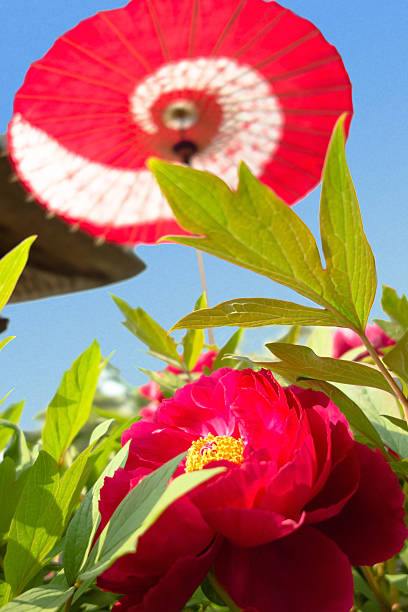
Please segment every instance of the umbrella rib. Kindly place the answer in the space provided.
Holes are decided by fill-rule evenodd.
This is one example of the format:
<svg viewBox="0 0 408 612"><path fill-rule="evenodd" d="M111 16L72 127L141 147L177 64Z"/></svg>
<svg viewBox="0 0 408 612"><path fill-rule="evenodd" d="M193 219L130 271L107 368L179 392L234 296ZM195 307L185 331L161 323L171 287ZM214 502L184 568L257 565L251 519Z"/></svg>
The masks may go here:
<svg viewBox="0 0 408 612"><path fill-rule="evenodd" d="M303 194L296 190L292 187L278 178L277 177L276 173L272 173L271 170L268 170L264 169L264 172L262 176L271 177L273 177L272 178L271 182L275 185L280 185L282 189L284 189L289 192L293 195L295 199L299 199ZM284 199L278 194L277 194L280 199ZM274 188L275 194L276 192Z"/></svg>
<svg viewBox="0 0 408 612"><path fill-rule="evenodd" d="M32 68L49 72L57 74L78 80L90 84L99 86L122 94L128 96L129 92L128 91L99 80L97 79L93 79L77 73L72 73L66 70L50 66L43 64L37 63L32 64Z"/></svg>
<svg viewBox="0 0 408 612"><path fill-rule="evenodd" d="M147 61L145 57L139 53L123 34L116 27L108 18L105 12L98 13L99 18L103 20L114 33L123 45L140 63L145 69L147 73L151 72L152 68L151 64Z"/></svg>
<svg viewBox="0 0 408 612"><path fill-rule="evenodd" d="M240 75L243 76L253 69L256 69L265 62L265 64L275 60L291 51L319 33L317 30L314 30L294 41L284 48L277 52L275 52L263 60L258 64L251 66L244 65L244 72ZM216 76L218 77L226 70L225 66L220 72L210 78L202 89L207 89ZM245 44L244 47L232 57L236 57L241 53L242 49L252 45L254 41L254 39ZM284 9L273 22L274 27L286 11L288 9ZM235 76L234 78L226 81L215 89L216 91L228 84L231 80L235 80Z"/></svg>
<svg viewBox="0 0 408 612"><path fill-rule="evenodd" d="M147 5L149 10L150 16L160 43L164 57L166 61L170 62L170 58L168 50L160 25L155 9L153 5L152 0L146 0Z"/></svg>
<svg viewBox="0 0 408 612"><path fill-rule="evenodd" d="M306 176L314 180L318 179L319 181L321 177L321 173L314 173L301 166L300 165L290 161L279 155L274 154L271 161L276 160L289 168L297 171Z"/></svg>
<svg viewBox="0 0 408 612"><path fill-rule="evenodd" d="M113 130L117 130L117 126L113 125L109 125L107 126L100 126L96 128L86 130L82 130L72 133L65 135L59 137L59 141L65 142L76 138L79 136L86 136L89 134L112 131Z"/></svg>
<svg viewBox="0 0 408 612"><path fill-rule="evenodd" d="M77 120L88 119L99 119L124 117L128 118L132 117L132 113L126 113L99 113L61 116L43 118L39 117L30 117L30 122L36 123L36 125L45 125L51 123L60 123L73 121Z"/></svg>
<svg viewBox="0 0 408 612"><path fill-rule="evenodd" d="M295 41L279 52L276 52L271 55L252 67L246 67L245 65L243 71L238 78L244 76L249 72L255 69L256 70L260 67L264 66L268 63L275 60L291 51L319 33L317 30L313 30L313 31ZM226 68L223 68L218 74L211 77L201 89L207 89L216 76L218 77L224 72ZM216 93L232 81L236 80L236 77L233 78L226 81L221 85L217 86L211 93ZM253 86L251 84L234 91L234 95ZM284 76L283 77L287 76L291 72L280 73ZM337 57L337 55L328 57ZM270 81L270 79L265 79L266 81ZM309 68L306 66L302 68ZM310 67L313 64L309 64Z"/></svg>
<svg viewBox="0 0 408 612"><path fill-rule="evenodd" d="M191 24L189 38L188 57L191 58L194 50L195 36L196 32L197 20L199 4L199 0L193 0L193 4L191 20Z"/></svg>
<svg viewBox="0 0 408 612"><path fill-rule="evenodd" d="M104 233L99 236L104 239L105 239L112 227L115 227L115 221L120 211L120 206L117 206L116 209L115 214L111 216L109 223L105 225ZM129 186L126 197L128 197L132 190L134 185L133 184ZM119 178L118 175L109 187L112 187L116 183ZM136 159L140 152L139 150L137 154L138 155L134 155L131 163ZM130 153L132 150L132 146L131 148L125 153ZM157 135L156 137L152 138L152 142L157 139ZM127 198L122 198L122 202ZM100 201L102 196L97 200Z"/></svg>
<svg viewBox="0 0 408 612"><path fill-rule="evenodd" d="M268 31L273 30L286 13L290 11L284 7L281 12L262 29L251 39L240 48L232 57L237 58L248 50L254 43L265 35Z"/></svg>
<svg viewBox="0 0 408 612"><path fill-rule="evenodd" d="M305 89L287 90L289 91L278 92L274 91L274 96L280 99L284 98L288 99L295 97L306 97L309 95L315 95L339 91L345 91L351 88L351 84L346 84L342 85L338 84L338 85L327 86L321 88ZM243 100L231 101L230 106L237 106L245 103L258 101L264 98L259 96L252 98L244 98ZM237 92L244 91L244 88L242 88ZM224 97L227 97L231 94L226 94L228 95ZM222 94L220 97L223 98Z"/></svg>
<svg viewBox="0 0 408 612"><path fill-rule="evenodd" d="M210 55L210 56L214 56L219 50L221 46L232 27L245 5L247 0L241 0L241 1L236 8L234 12L231 16L220 35Z"/></svg>
<svg viewBox="0 0 408 612"><path fill-rule="evenodd" d="M25 94L17 93L15 98L46 101L65 102L63 103L69 102L89 104L93 104L94 103L106 106L110 106L115 105L120 106L117 101L108 101L103 99L91 98L77 98L60 96L56 96L37 94ZM128 105L123 104L123 108L128 109Z"/></svg>
<svg viewBox="0 0 408 612"><path fill-rule="evenodd" d="M103 151L96 156L92 158L91 162L104 163L103 159L109 155L122 147L127 146L133 142L134 144L134 136L132 135L131 137L127 137L118 143L108 149ZM142 139L138 139L138 145L143 144L149 139L147 138ZM129 151L127 150L118 158L114 161L116 162L124 156ZM143 151L145 147L141 147L141 151ZM151 139L150 134L149 137Z"/></svg>
<svg viewBox="0 0 408 612"><path fill-rule="evenodd" d="M136 80L135 77L115 64L112 63L87 49L83 46L71 40L65 36L61 36L60 40L67 44L71 46L83 54L89 57L95 61L130 80L133 84Z"/></svg>
<svg viewBox="0 0 408 612"><path fill-rule="evenodd" d="M106 154L112 150L121 146L126 145L130 142L132 142L132 139L126 139L119 144L121 145L116 145L108 151L103 151L97 156L95 156L91 161L78 154L71 152L67 150L67 153L81 157L86 161L84 162L97 163L102 164L103 162L101 161ZM50 163L42 164L30 169L31 173L35 173L49 167ZM49 186L56 185L61 182L60 178L51 183L50 181ZM144 151L146 147L141 147L140 151ZM138 145L141 144L139 140ZM82 189L78 190L82 192ZM66 175L69 176L69 173Z"/></svg>
<svg viewBox="0 0 408 612"><path fill-rule="evenodd" d="M289 72L284 72L265 79L265 82L273 82L294 74L302 74L313 71L315 69L335 61L339 61L340 57L337 55L333 55L293 70ZM247 89L252 87L252 85L248 85L239 89L235 90L231 93L226 95L224 93L224 98L234 95ZM235 79L230 79L210 92L213 94L219 92L226 85ZM239 76L242 77L253 69L258 67L260 65L257 65L252 68L245 69ZM282 106L280 106L280 110L284 110ZM266 60L261 63L265 64ZM272 95L276 95L274 91Z"/></svg>

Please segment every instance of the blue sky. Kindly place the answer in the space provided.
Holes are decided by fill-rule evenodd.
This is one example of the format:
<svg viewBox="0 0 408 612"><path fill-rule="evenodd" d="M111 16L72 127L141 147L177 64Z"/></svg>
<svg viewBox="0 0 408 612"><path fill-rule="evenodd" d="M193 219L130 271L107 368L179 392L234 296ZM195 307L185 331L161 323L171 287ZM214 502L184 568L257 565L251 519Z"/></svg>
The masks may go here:
<svg viewBox="0 0 408 612"><path fill-rule="evenodd" d="M360 0L343 0L337 3L326 0L292 0L281 3L315 23L330 42L339 50L352 81L355 111L347 148L348 160L359 198L366 232L375 253L379 283L393 286L400 292L407 292L408 176L407 169L407 144L408 54L406 41L408 10L407 3ZM112 361L132 384L141 384L145 379L135 366L158 369L160 364L143 353L143 346L120 324L121 315L110 298L110 292L118 295L134 306L142 306L166 328L189 311L201 291L195 251L173 245L139 246L136 251L149 267L143 274L129 281L107 288L6 307L3 313L11 319L8 332L16 337L0 355L0 398L13 388L10 402L26 398L26 410L23 425L32 429L31 416L44 409L54 394L64 369L97 337L105 356L115 350ZM43 55L59 35L96 11L124 6L125 0L14 0L0 5L2 32L0 39L0 131L4 132L11 117L13 96L21 84L30 63ZM206 255L205 262L211 304L235 297L265 296L292 300L297 298L291 291L263 278ZM295 207L296 211L318 236L318 189ZM246 331L245 350L261 349L263 338L273 337L275 330ZM227 328L217 331L216 338L221 344L231 332ZM380 315L380 290L371 316Z"/></svg>

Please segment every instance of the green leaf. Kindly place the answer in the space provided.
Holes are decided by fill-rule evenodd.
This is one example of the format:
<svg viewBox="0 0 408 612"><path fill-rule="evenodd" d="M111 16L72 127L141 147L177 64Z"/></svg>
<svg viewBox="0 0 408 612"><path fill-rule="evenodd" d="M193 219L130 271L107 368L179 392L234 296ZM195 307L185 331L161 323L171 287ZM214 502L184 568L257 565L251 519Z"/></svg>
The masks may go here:
<svg viewBox="0 0 408 612"><path fill-rule="evenodd" d="M92 580L111 565L118 558L128 553L136 550L138 540L153 524L166 509L177 499L215 475L221 473L226 468L218 468L185 473L175 479L168 485L167 484L185 454L183 453L168 462L147 476L134 488L128 494L117 508L96 542L83 572L79 578L85 581Z"/></svg>
<svg viewBox="0 0 408 612"><path fill-rule="evenodd" d="M23 410L24 404L24 400L12 405L0 414L0 419L11 422L11 423L18 424ZM6 426L2 426L0 429L0 451L5 447L13 433L13 432L10 428Z"/></svg>
<svg viewBox="0 0 408 612"><path fill-rule="evenodd" d="M345 145L344 122L347 115L343 115L338 121L333 133L326 158L323 173L320 212L320 227L323 251L325 256L327 272L326 297L332 287L333 302L343 315L357 327L364 330L375 295L377 282L374 257L364 231L357 198L345 156ZM338 301L337 296L343 298L343 305Z"/></svg>
<svg viewBox="0 0 408 612"><path fill-rule="evenodd" d="M68 584L74 584L77 576L83 565L89 553L100 519L98 504L99 500L99 493L104 483L105 478L113 476L117 469L124 466L126 462L130 444L126 444L117 454L107 466L94 485L86 494L77 512L68 527L64 544L63 557L64 569Z"/></svg>
<svg viewBox="0 0 408 612"><path fill-rule="evenodd" d="M280 300L263 298L239 298L221 303L214 307L195 311L184 317L173 326L173 330L186 328L193 329L203 329L209 327L233 326L244 327L254 327L270 325L315 325L334 326L338 324L337 318L330 311L303 306L290 302Z"/></svg>
<svg viewBox="0 0 408 612"><path fill-rule="evenodd" d="M0 464L0 537L8 532L18 501L18 490L15 482L16 478L15 465L13 460L6 456Z"/></svg>
<svg viewBox="0 0 408 612"><path fill-rule="evenodd" d="M39 612L46 610L49 612L57 612L72 595L74 592L74 587L64 590L48 585L34 588L27 591L17 597L2 609L6 612Z"/></svg>
<svg viewBox="0 0 408 612"><path fill-rule="evenodd" d="M10 336L5 338L0 341L0 351L12 340L16 337L14 336Z"/></svg>
<svg viewBox="0 0 408 612"><path fill-rule="evenodd" d="M325 393L341 411L344 415L354 431L358 432L374 444L379 449L384 450L383 442L379 434L373 425L363 411L360 406L335 386L325 381L308 379L297 382L301 387L308 388Z"/></svg>
<svg viewBox="0 0 408 612"><path fill-rule="evenodd" d="M0 427L9 428L15 432L15 441L6 449L5 455L11 457L14 461L16 465L17 474L23 471L30 465L31 459L30 451L29 451L24 433L17 425L10 421L0 419Z"/></svg>
<svg viewBox="0 0 408 612"><path fill-rule="evenodd" d="M392 390L379 371L369 366L338 359L317 356L309 347L298 345L278 343L269 343L265 345L281 362L257 362L257 365L276 371L284 377L286 372L297 379L310 378L335 382L372 387L384 390L392 394Z"/></svg>
<svg viewBox="0 0 408 612"><path fill-rule="evenodd" d="M400 324L390 321L379 319L373 319L373 322L377 324L389 337L397 341L401 339L404 334L405 330Z"/></svg>
<svg viewBox="0 0 408 612"><path fill-rule="evenodd" d="M62 514L56 500L59 484L58 466L55 461L47 452L41 451L35 463L30 469L10 528L9 541L4 562L4 568L6 580L11 586L13 594L19 594L27 583L38 573L42 566L42 561L58 539L62 532Z"/></svg>
<svg viewBox="0 0 408 612"><path fill-rule="evenodd" d="M385 576L389 583L398 589L398 590L408 596L408 574L386 574Z"/></svg>
<svg viewBox="0 0 408 612"><path fill-rule="evenodd" d="M95 340L87 350L75 360L69 371L65 372L58 390L47 409L46 420L42 435L44 450L56 459L60 466L63 461L65 452L75 437L88 419L90 413L98 379L101 356L99 344Z"/></svg>
<svg viewBox="0 0 408 612"><path fill-rule="evenodd" d="M197 329L193 330L189 329L182 340L183 344L183 359L189 371L192 371L196 364L203 348L205 340L203 332ZM205 294L202 295L195 304L194 311L199 311L207 306L207 302Z"/></svg>
<svg viewBox="0 0 408 612"><path fill-rule="evenodd" d="M392 321L399 324L404 330L408 330L408 298L403 294L400 298L394 288L384 285L381 303L384 311L388 314Z"/></svg>
<svg viewBox="0 0 408 612"><path fill-rule="evenodd" d="M10 585L6 582L4 580L0 579L0 607L2 607L10 600L11 594L11 589Z"/></svg>
<svg viewBox="0 0 408 612"><path fill-rule="evenodd" d="M405 381L408 382L408 330L398 342L385 356L383 360L388 367Z"/></svg>
<svg viewBox="0 0 408 612"><path fill-rule="evenodd" d="M363 330L374 295L376 283L374 261L362 227L360 213L344 155L344 137L342 121L338 121L333 135L326 162L324 194L322 200L321 226L327 269L323 269L318 248L311 232L296 214L268 188L254 178L246 166L242 164L239 171L239 187L234 193L218 178L207 173L153 159L149 161L149 165L181 226L199 236L171 236L166 238L182 244L192 246L254 271L291 288L330 311L338 326L348 326L357 331ZM340 180L340 188L335 187L333 179ZM349 230L356 234L347 235Z"/></svg>
<svg viewBox="0 0 408 612"><path fill-rule="evenodd" d="M92 446L98 441L106 434L110 427L115 421L115 420L116 419L113 418L106 420L99 424L92 432L90 439L89 446Z"/></svg>
<svg viewBox="0 0 408 612"><path fill-rule="evenodd" d="M159 358L165 361L171 360L172 362L176 362L176 365L183 367L183 363L181 358L177 351L177 346L175 342L160 325L141 308L132 308L123 300L115 296L111 296L125 317L124 325L140 340Z"/></svg>
<svg viewBox="0 0 408 612"><path fill-rule="evenodd" d="M301 327L298 325L294 325L289 327L288 331L281 337L277 340L280 342L286 343L295 344L297 343L301 334Z"/></svg>
<svg viewBox="0 0 408 612"><path fill-rule="evenodd" d="M364 386L362 387L349 387L347 390L351 397L361 408L379 434L384 444L390 448L402 458L408 458L408 435L401 427L390 420L388 415L395 416L399 414L395 398L380 390Z"/></svg>
<svg viewBox="0 0 408 612"><path fill-rule="evenodd" d="M18 280L26 264L30 248L36 237L37 236L33 236L26 239L6 255L0 260L0 313L1 311L11 295Z"/></svg>
<svg viewBox="0 0 408 612"><path fill-rule="evenodd" d="M241 340L243 333L243 329L239 329L232 335L224 346L220 349L214 362L212 367L212 371L216 371L214 370L225 367L230 367L234 369L240 365L238 360L229 358L226 356L234 354Z"/></svg>
<svg viewBox="0 0 408 612"><path fill-rule="evenodd" d="M149 160L149 165L180 224L189 231L202 237L170 236L171 240L197 248L254 271L290 287L313 300L318 299L320 304L324 289L324 278L319 252L313 235L297 214L264 185L256 180L245 165L241 164L239 172L239 186L237 192L232 192L225 183L213 175L186 167L173 165L156 159Z"/></svg>
<svg viewBox="0 0 408 612"><path fill-rule="evenodd" d="M176 390L184 386L188 381L187 377L182 374L178 375L168 371L164 370L160 373L149 370L142 368L137 368L142 372L159 385L162 392L165 397L168 398L173 396Z"/></svg>

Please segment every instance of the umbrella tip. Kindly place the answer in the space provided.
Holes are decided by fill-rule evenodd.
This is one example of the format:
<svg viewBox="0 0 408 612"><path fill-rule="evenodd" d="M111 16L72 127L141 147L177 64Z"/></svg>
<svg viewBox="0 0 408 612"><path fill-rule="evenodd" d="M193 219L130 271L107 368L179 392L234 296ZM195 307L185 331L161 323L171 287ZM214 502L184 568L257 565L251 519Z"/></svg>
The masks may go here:
<svg viewBox="0 0 408 612"><path fill-rule="evenodd" d="M25 197L25 202L27 203L34 202L36 198L35 197L33 194L27 193Z"/></svg>
<svg viewBox="0 0 408 612"><path fill-rule="evenodd" d="M100 236L95 239L95 245L98 246L102 246L106 241L104 236Z"/></svg>
<svg viewBox="0 0 408 612"><path fill-rule="evenodd" d="M79 224L77 223L73 223L75 224L70 225L69 230L70 233L73 233L78 231L79 229Z"/></svg>
<svg viewBox="0 0 408 612"><path fill-rule="evenodd" d="M19 178L17 174L15 173L14 173L10 175L9 179L8 179L10 183L15 183L19 181Z"/></svg>
<svg viewBox="0 0 408 612"><path fill-rule="evenodd" d="M46 214L46 219L49 220L53 219L55 217L55 213L52 211L48 211Z"/></svg>
<svg viewBox="0 0 408 612"><path fill-rule="evenodd" d="M179 158L184 164L189 165L193 156L198 152L198 147L194 142L187 140L181 140L173 146L173 151Z"/></svg>

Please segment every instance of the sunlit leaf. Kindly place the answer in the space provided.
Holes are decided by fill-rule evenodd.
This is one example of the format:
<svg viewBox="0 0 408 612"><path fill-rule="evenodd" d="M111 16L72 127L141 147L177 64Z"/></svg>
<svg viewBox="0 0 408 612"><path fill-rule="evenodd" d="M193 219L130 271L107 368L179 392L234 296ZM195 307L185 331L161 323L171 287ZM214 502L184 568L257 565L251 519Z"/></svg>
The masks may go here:
<svg viewBox="0 0 408 612"><path fill-rule="evenodd" d="M223 347L219 351L215 359L212 367L212 371L217 370L215 369L226 367L237 368L239 364L239 361L226 356L234 354L241 340L243 333L243 329L239 329L232 335Z"/></svg>
<svg viewBox="0 0 408 612"><path fill-rule="evenodd" d="M5 453L5 455L10 457L14 460L16 467L16 472L19 473L25 470L30 465L31 457L26 440L24 432L13 422L0 419L0 428L4 427L14 431L15 437L14 441L10 444Z"/></svg>
<svg viewBox="0 0 408 612"><path fill-rule="evenodd" d="M327 269L323 268L316 241L307 227L296 214L267 187L255 178L243 163L240 168L238 189L233 192L219 179L211 174L153 159L149 165L180 224L196 236L171 236L166 238L182 244L192 246L254 271L293 289L331 312L337 326L348 326L362 333L375 293L376 280L374 260L362 226L359 208L345 158L343 124L340 119L335 128L326 160L321 215L321 230Z"/></svg>
<svg viewBox="0 0 408 612"><path fill-rule="evenodd" d="M391 389L381 373L372 367L357 363L325 357L318 357L309 347L298 345L279 343L270 343L265 346L281 361L277 362L257 362L257 364L277 372L284 376L286 371L296 376L296 380L303 378L311 378L355 385L359 385L378 388L392 393Z"/></svg>
<svg viewBox="0 0 408 612"><path fill-rule="evenodd" d="M166 398L174 396L175 391L186 384L187 380L183 375L178 375L168 371L164 370L160 373L151 371L144 368L137 368L142 372L147 375L150 379L158 384L163 394Z"/></svg>
<svg viewBox="0 0 408 612"><path fill-rule="evenodd" d="M200 329L190 329L186 333L182 341L183 345L183 359L189 371L192 371L196 364L203 348L205 339L204 334ZM194 308L194 311L198 311L205 308L208 304L204 293L197 301Z"/></svg>
<svg viewBox="0 0 408 612"><path fill-rule="evenodd" d="M396 345L392 347L390 351L384 356L383 360L386 365L394 372L404 380L408 383L408 332L406 332L404 336L400 339Z"/></svg>
<svg viewBox="0 0 408 612"><path fill-rule="evenodd" d="M11 295L18 280L26 264L28 257L30 248L36 237L34 236L26 239L17 246L0 260L0 313L1 311Z"/></svg>
<svg viewBox="0 0 408 612"><path fill-rule="evenodd" d="M323 170L320 212L320 227L323 251L325 256L327 272L325 298L332 294L331 303L335 303L337 309L358 327L364 330L375 295L377 282L374 257L364 231L357 198L345 155L345 137L344 128L345 114L336 124L330 143ZM344 303L337 301L341 295Z"/></svg>
<svg viewBox="0 0 408 612"><path fill-rule="evenodd" d="M385 576L389 583L395 587L399 591L408 596L408 574L386 574Z"/></svg>
<svg viewBox="0 0 408 612"><path fill-rule="evenodd" d="M403 294L400 298L394 288L384 285L381 303L384 311L388 314L392 321L397 323L406 330L408 329L408 298Z"/></svg>
<svg viewBox="0 0 408 612"><path fill-rule="evenodd" d="M9 407L4 411L0 413L0 419L11 422L11 423L18 424L23 410L24 405L24 401L14 404ZM6 445L13 433L13 432L9 427L5 426L0 426L0 450L2 450Z"/></svg>
<svg viewBox="0 0 408 612"><path fill-rule="evenodd" d="M141 308L131 308L124 300L112 295L114 301L125 317L124 325L140 340L159 358L166 361L170 358L174 362L179 366L183 366L181 358L177 351L177 347L175 342L160 325Z"/></svg>
<svg viewBox="0 0 408 612"><path fill-rule="evenodd" d="M166 487L167 483L184 455L184 453L168 462L152 473L147 476L123 499L98 539L93 549L80 579L86 581L94 578L106 569L119 557L136 550L138 540L153 524L172 502L215 475L220 473L226 468L219 468L197 471L183 474L175 479Z"/></svg>
<svg viewBox="0 0 408 612"><path fill-rule="evenodd" d="M297 382L301 386L325 393L340 410L342 412L353 429L361 434L371 442L379 449L383 449L383 443L379 434L359 405L339 389L335 386L325 381L319 380L308 379Z"/></svg>
<svg viewBox="0 0 408 612"><path fill-rule="evenodd" d="M315 325L334 326L338 324L336 317L329 311L320 309L303 306L290 302L279 300L263 298L239 298L221 303L214 307L195 311L184 317L175 324L172 329L203 329L209 327L234 326L243 327L256 327L270 325Z"/></svg>
<svg viewBox="0 0 408 612"><path fill-rule="evenodd" d="M57 392L47 409L46 420L42 435L43 443L43 448L61 464L65 453L72 441L89 418L98 378L101 355L98 343L94 341L87 350L74 361L70 369L65 372Z"/></svg>
<svg viewBox="0 0 408 612"><path fill-rule="evenodd" d="M56 461L48 453L41 451L34 465L30 469L11 525L8 546L4 561L4 568L6 580L11 586L13 594L20 594L24 587L38 572L41 568L43 559L62 534L63 523L61 509L58 505L57 498L59 483L58 467Z"/></svg>
<svg viewBox="0 0 408 612"><path fill-rule="evenodd" d="M107 466L104 471L94 485L87 493L81 503L77 512L68 527L65 540L63 555L64 570L67 578L68 584L73 584L87 557L99 524L100 518L98 506L99 498L99 493L104 483L105 477L111 477L119 467L123 467L126 462L128 454L128 445L125 445L117 454Z"/></svg>
<svg viewBox="0 0 408 612"><path fill-rule="evenodd" d="M31 589L23 593L7 604L3 609L6 612L40 612L45 610L49 612L57 612L68 600L72 595L74 591L73 587L65 590L49 585L45 585Z"/></svg>

